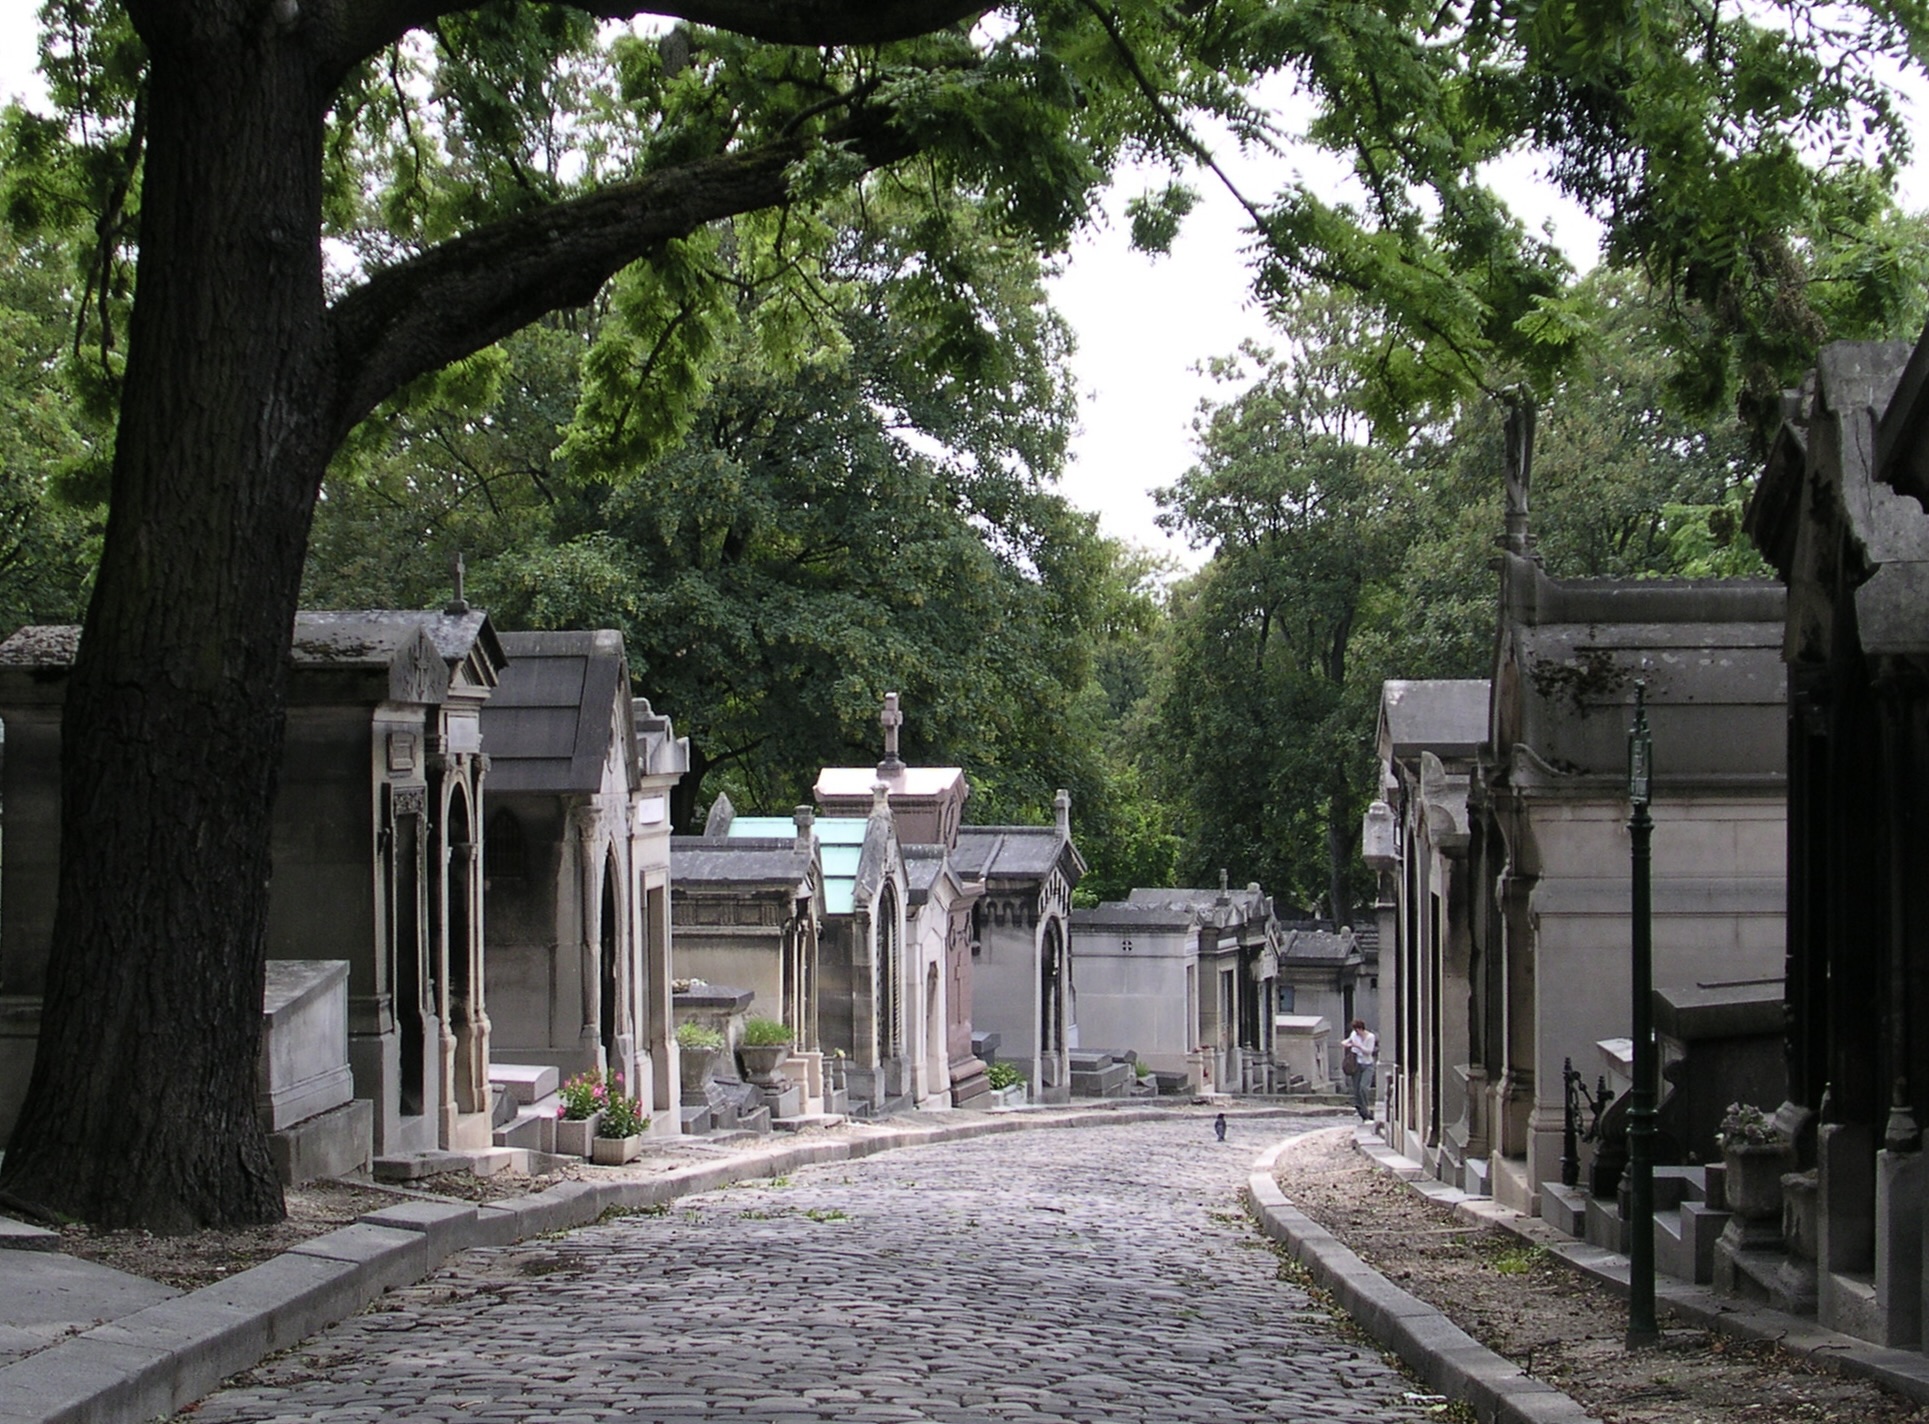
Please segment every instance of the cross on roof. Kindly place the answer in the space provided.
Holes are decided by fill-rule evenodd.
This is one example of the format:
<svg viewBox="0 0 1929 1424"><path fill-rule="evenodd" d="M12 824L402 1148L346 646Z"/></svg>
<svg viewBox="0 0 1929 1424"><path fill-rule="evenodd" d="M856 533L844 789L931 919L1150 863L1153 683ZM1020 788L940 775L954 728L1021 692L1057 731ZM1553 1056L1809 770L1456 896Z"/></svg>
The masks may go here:
<svg viewBox="0 0 1929 1424"><path fill-rule="evenodd" d="M885 695L884 706L879 718L884 734L884 758L879 768L901 768L903 764L899 755L898 730L904 719L899 707L899 693L890 692Z"/></svg>
<svg viewBox="0 0 1929 1424"><path fill-rule="evenodd" d="M470 612L470 607L465 598L464 583L466 568L462 553L459 548L452 555L450 566L453 588L453 597L446 610L449 614L460 614Z"/></svg>

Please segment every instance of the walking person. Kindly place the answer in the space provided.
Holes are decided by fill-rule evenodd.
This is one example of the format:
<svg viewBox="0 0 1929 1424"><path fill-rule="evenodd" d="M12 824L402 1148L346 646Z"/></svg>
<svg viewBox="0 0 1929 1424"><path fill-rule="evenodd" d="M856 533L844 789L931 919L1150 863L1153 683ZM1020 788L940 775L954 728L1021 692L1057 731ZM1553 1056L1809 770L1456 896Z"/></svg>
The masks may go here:
<svg viewBox="0 0 1929 1424"><path fill-rule="evenodd" d="M1355 1110L1362 1121L1371 1121L1373 1114L1374 1088L1378 1041L1378 1035L1368 1030L1363 1019L1352 1020L1351 1031L1343 1041L1344 1056L1343 1068L1349 1078Z"/></svg>

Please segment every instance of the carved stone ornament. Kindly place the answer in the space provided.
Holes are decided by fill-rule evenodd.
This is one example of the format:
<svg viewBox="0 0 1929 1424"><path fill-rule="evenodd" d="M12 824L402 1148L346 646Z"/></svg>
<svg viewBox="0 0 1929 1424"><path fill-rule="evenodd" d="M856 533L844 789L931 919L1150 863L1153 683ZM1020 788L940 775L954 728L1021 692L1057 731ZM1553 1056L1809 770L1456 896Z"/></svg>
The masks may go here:
<svg viewBox="0 0 1929 1424"><path fill-rule="evenodd" d="M390 700L394 702L430 705L438 704L445 700L449 685L449 671L425 630L417 627L390 663Z"/></svg>

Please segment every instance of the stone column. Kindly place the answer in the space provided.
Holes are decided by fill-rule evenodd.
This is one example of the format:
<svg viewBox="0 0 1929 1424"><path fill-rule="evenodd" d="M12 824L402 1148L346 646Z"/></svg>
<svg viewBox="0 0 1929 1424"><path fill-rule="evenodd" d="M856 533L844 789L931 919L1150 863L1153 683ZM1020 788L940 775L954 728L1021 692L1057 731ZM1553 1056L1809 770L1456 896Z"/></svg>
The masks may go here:
<svg viewBox="0 0 1929 1424"><path fill-rule="evenodd" d="M578 925L577 958L581 1012L578 1045L587 1066L598 1062L600 1053L599 962L601 898L597 878L602 864L598 851L599 817L594 807L583 807L577 814L574 827L577 879Z"/></svg>

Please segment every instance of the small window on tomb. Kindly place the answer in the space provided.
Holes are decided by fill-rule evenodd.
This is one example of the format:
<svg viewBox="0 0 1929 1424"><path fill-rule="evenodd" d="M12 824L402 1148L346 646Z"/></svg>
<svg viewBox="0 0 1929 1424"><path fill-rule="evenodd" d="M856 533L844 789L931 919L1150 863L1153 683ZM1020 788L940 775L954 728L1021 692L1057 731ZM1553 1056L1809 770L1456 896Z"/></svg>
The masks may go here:
<svg viewBox="0 0 1929 1424"><path fill-rule="evenodd" d="M1281 982L1278 986L1278 1005L1277 1012L1287 1014L1295 1013L1295 985Z"/></svg>
<svg viewBox="0 0 1929 1424"><path fill-rule="evenodd" d="M516 815L507 808L500 808L491 815L487 823L484 858L486 878L493 881L525 879L527 874L527 846L525 834Z"/></svg>

